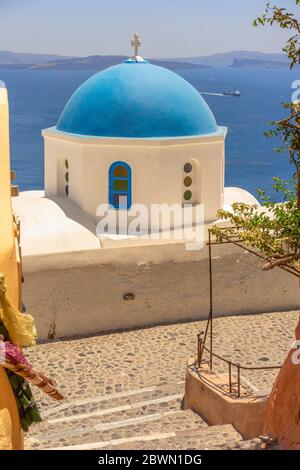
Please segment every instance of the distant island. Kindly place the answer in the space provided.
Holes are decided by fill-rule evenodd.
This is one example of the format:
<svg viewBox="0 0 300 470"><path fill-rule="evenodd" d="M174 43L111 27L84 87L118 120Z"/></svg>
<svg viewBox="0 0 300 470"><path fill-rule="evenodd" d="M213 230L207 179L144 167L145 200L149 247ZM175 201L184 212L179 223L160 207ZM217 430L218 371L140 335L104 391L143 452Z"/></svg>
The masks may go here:
<svg viewBox="0 0 300 470"><path fill-rule="evenodd" d="M69 57L48 55L14 53L11 53L7 51L0 51L0 69L6 69L23 70L27 69L34 70L91 70L100 71L110 66L116 65L125 60L128 59L128 56L118 55L96 55L85 57ZM205 69L210 68L210 66L196 63L190 63L186 61L180 62L170 59L150 59L151 63L165 67L172 70L185 69Z"/></svg>
<svg viewBox="0 0 300 470"><path fill-rule="evenodd" d="M32 65L28 68L38 70L53 69L64 70L77 69L90 70L97 70L99 71L108 67L118 64L129 58L126 56L113 56L115 55L108 56L97 55L81 58L69 58L46 62L39 64ZM171 69L206 69L211 67L207 65L188 63L190 62L178 62L170 60L149 59L152 64L159 65Z"/></svg>
<svg viewBox="0 0 300 470"><path fill-rule="evenodd" d="M17 53L8 51L0 51L0 69L31 70L88 70L99 71L111 66L118 64L129 57L122 55L94 55L86 57L75 57L46 54ZM284 68L288 67L288 62L283 54L279 53L264 53L256 51L233 51L231 52L221 53L204 56L181 58L150 58L151 63L165 67L172 70L189 69L207 69L213 67L224 67L243 68L247 67L266 68Z"/></svg>
<svg viewBox="0 0 300 470"><path fill-rule="evenodd" d="M191 57L171 59L177 61L203 64L204 65L208 65L214 67L231 67L236 60L242 60L257 61L257 66L263 66L263 62L268 62L286 64L288 67L288 60L283 53L266 53L255 51L239 50L241 51L234 51L222 53L218 53L206 56Z"/></svg>
<svg viewBox="0 0 300 470"><path fill-rule="evenodd" d="M288 64L286 62L272 61L268 60L248 59L234 59L233 64L228 66L234 68L236 68L252 67L253 68L261 68L272 69L287 68Z"/></svg>

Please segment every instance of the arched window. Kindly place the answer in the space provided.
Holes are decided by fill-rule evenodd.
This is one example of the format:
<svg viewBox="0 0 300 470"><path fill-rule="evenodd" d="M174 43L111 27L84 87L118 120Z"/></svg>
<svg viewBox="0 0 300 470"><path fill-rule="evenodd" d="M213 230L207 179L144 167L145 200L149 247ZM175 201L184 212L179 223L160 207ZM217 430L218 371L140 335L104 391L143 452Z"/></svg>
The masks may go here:
<svg viewBox="0 0 300 470"><path fill-rule="evenodd" d="M109 202L114 208L119 209L129 209L131 206L131 168L127 163L119 161L114 163L110 166L109 173Z"/></svg>

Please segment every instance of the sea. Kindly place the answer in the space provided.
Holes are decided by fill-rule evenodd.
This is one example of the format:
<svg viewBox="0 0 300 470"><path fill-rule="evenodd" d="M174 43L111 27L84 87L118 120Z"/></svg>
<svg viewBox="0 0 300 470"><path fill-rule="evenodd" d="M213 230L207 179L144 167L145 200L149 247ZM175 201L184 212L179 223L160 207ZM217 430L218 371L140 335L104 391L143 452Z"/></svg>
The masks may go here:
<svg viewBox="0 0 300 470"><path fill-rule="evenodd" d="M225 185L244 188L256 196L258 189L264 189L275 201L280 200L280 196L272 189L274 176L288 178L294 173L288 157L281 155L273 150L281 144L276 138L269 139L263 133L271 128L271 121L285 117L286 111L281 107L283 103L291 100L293 82L300 79L300 70L277 69L227 68L180 70L176 71L199 90L211 108L219 125L228 127L228 134L226 142L226 160ZM44 183L43 141L41 135L42 129L55 125L68 99L76 88L96 72L79 70L9 70L1 69L0 78L5 82L9 92L11 131L11 153L12 167L17 173L17 183L21 191L33 189L43 189ZM222 91L237 89L242 93L241 97L223 96Z"/></svg>

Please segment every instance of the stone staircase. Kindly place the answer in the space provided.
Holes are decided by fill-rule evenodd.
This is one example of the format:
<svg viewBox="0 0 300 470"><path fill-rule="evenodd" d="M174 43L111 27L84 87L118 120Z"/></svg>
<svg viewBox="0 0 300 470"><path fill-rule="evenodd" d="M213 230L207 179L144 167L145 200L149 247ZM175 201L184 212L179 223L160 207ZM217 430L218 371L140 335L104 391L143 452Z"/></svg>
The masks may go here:
<svg viewBox="0 0 300 470"><path fill-rule="evenodd" d="M154 386L128 391L76 400L59 404L43 413L44 422L33 426L26 438L26 449L90 450L127 449L167 450L174 449L182 450L203 449L250 449L259 447L260 441L256 439L247 442L243 441L241 436L231 425L209 426L202 418L191 411L182 409L183 383Z"/></svg>

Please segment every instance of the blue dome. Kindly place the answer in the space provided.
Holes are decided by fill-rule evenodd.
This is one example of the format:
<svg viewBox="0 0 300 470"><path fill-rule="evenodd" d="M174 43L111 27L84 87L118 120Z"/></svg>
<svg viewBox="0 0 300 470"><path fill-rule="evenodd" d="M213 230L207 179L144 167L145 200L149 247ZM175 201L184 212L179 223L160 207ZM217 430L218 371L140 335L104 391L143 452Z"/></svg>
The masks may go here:
<svg viewBox="0 0 300 470"><path fill-rule="evenodd" d="M196 89L180 76L169 70L149 63L145 61L139 62L129 60L119 65L111 67L97 74L85 82L72 96L64 109L57 125L57 130L74 134L90 136L130 138L158 138L195 136L217 132L217 125L211 110Z"/></svg>

